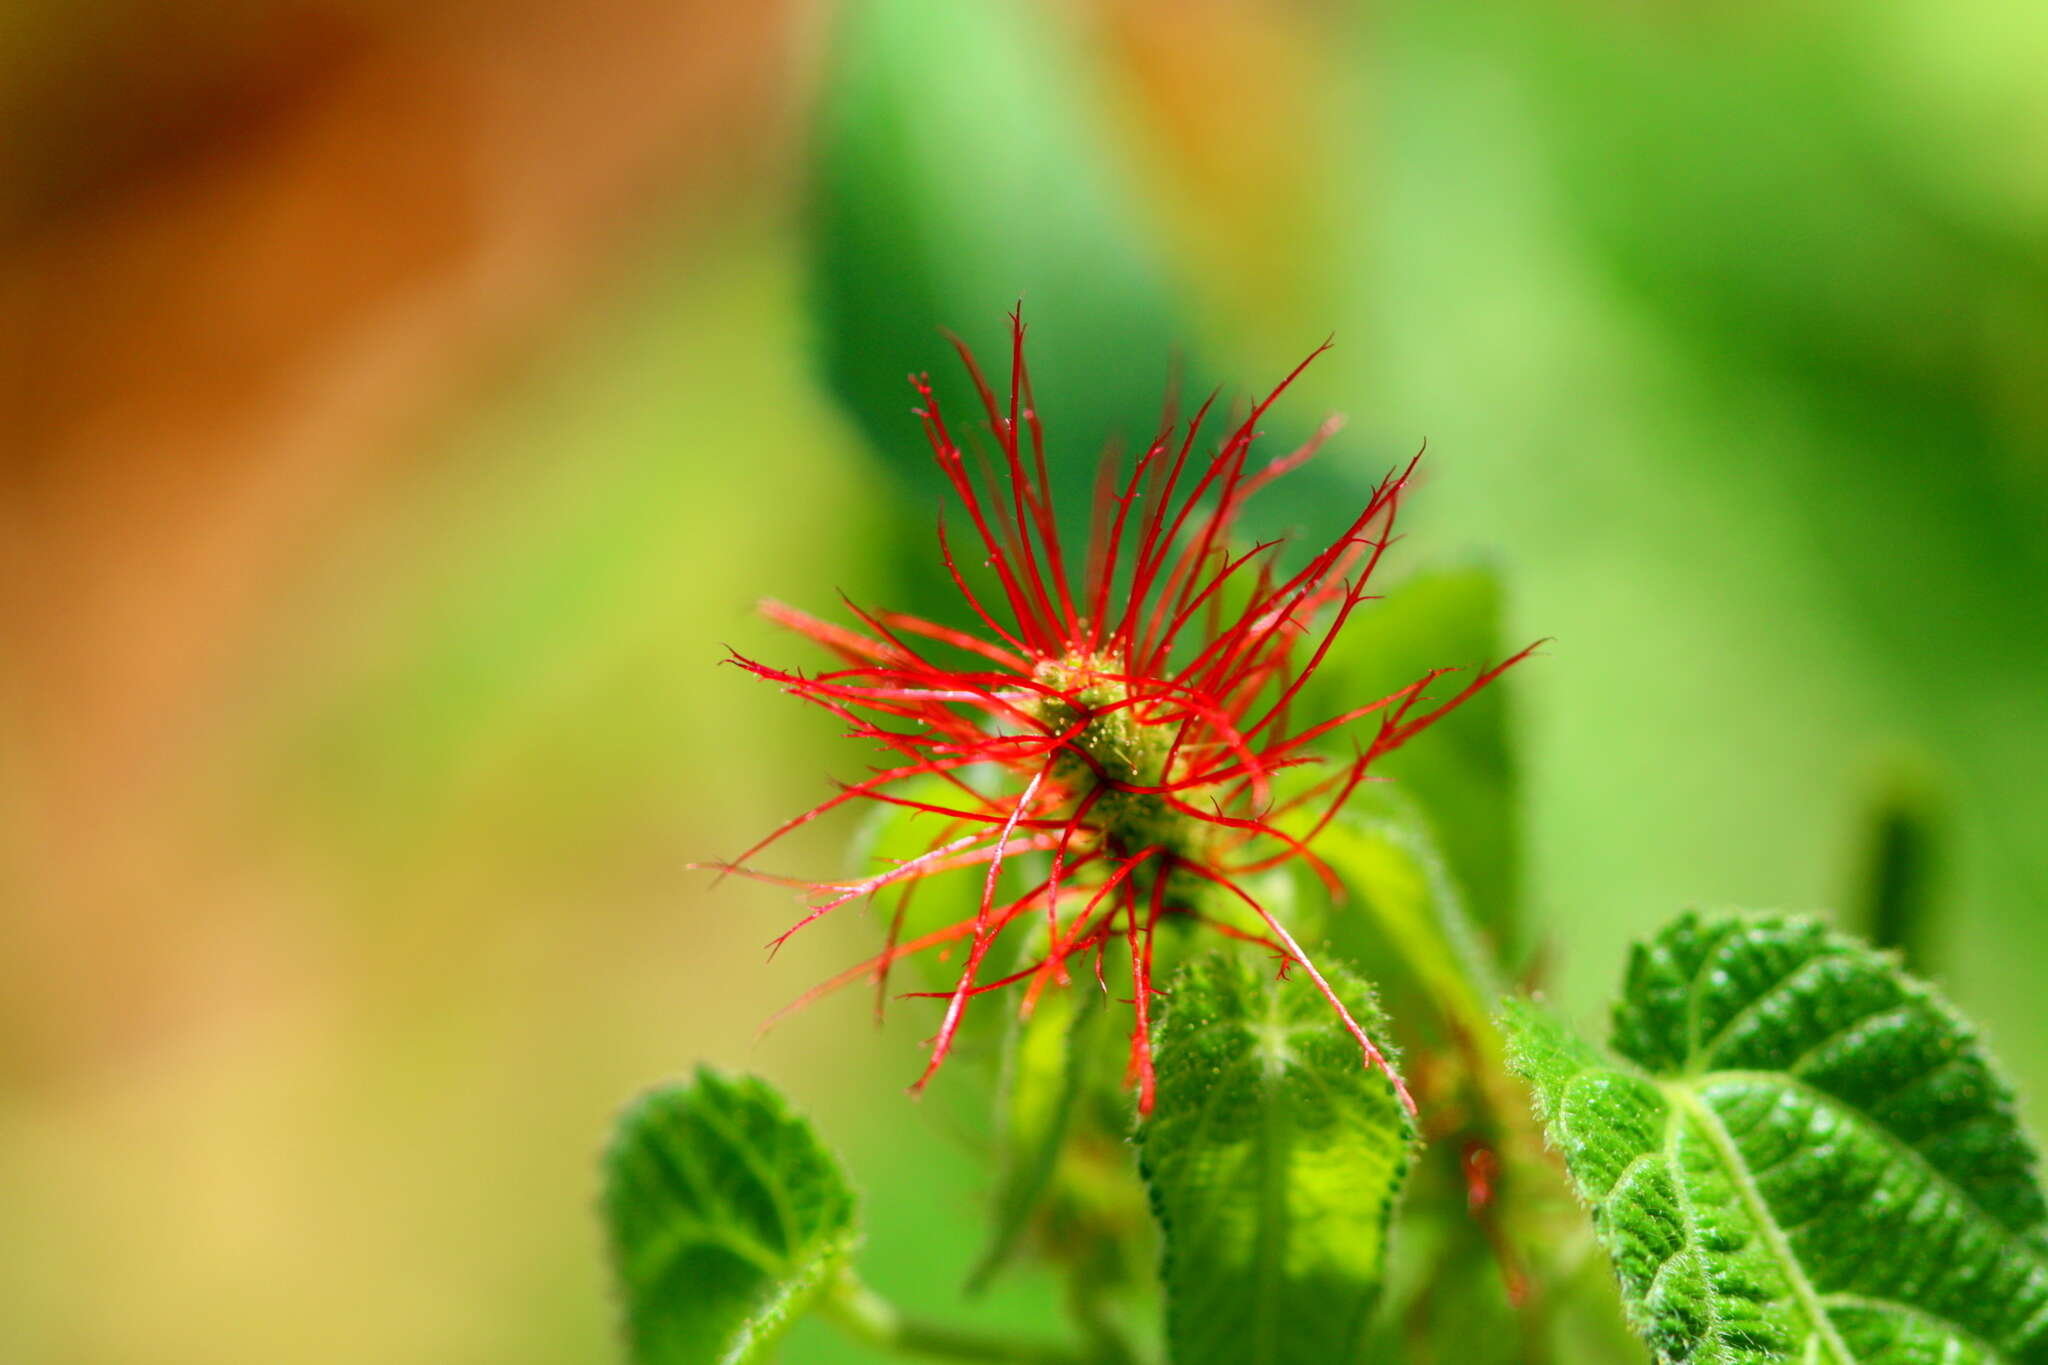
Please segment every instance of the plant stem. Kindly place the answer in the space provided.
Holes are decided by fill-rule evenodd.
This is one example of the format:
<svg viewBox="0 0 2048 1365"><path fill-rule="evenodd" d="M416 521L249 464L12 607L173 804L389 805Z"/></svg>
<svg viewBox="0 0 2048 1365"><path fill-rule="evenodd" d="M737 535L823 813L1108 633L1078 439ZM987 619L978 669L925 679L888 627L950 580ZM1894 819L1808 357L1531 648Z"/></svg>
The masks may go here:
<svg viewBox="0 0 2048 1365"><path fill-rule="evenodd" d="M1135 1365L1137 1357L1115 1320L1107 1311L1099 1290L1104 1281L1101 1266L1075 1262L1069 1268L1066 1299L1069 1312L1083 1332L1091 1347L1088 1358L1099 1365Z"/></svg>
<svg viewBox="0 0 2048 1365"><path fill-rule="evenodd" d="M821 1301L819 1311L844 1331L867 1344L898 1353L943 1360L993 1363L997 1365L1094 1365L1095 1358L1063 1345L998 1338L911 1318L850 1274L843 1276Z"/></svg>

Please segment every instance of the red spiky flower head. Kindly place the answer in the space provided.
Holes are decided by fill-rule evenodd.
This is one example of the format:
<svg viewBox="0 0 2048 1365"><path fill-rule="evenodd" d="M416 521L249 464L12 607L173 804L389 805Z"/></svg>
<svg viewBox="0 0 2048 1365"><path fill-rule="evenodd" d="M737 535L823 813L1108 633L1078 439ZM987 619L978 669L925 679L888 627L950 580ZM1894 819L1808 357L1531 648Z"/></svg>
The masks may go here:
<svg viewBox="0 0 2048 1365"><path fill-rule="evenodd" d="M1018 985L1026 1012L1046 987L1067 985L1070 959L1091 953L1099 979L1104 947L1120 940L1129 950L1134 1012L1129 1072L1142 1111L1150 1111L1153 935L1162 921L1184 919L1262 943L1307 975L1412 1110L1405 1086L1284 925L1246 887L1248 875L1300 858L1337 891L1312 842L1379 759L1455 708L1528 652L1479 673L1445 701L1424 700L1440 668L1387 697L1302 723L1295 704L1356 608L1385 549L1413 463L1382 480L1339 538L1291 572L1278 565L1279 541L1243 545L1233 538L1243 506L1260 488L1306 461L1337 426L1330 421L1304 446L1253 472L1248 464L1259 421L1320 347L1204 455L1196 443L1215 396L1183 423L1169 406L1153 440L1130 463L1106 454L1097 480L1086 556L1072 563L1060 537L1024 355L1024 324L1013 313L1007 398L998 396L963 343L954 343L975 386L996 458L971 468L924 376L913 376L926 436L971 534L972 554L957 554L942 513L938 539L945 567L980 630L962 630L898 612L852 607L859 628L837 626L771 601L763 611L832 651L841 666L809 675L734 656L739 666L832 713L890 754L886 765L775 831L725 869L805 888L811 909L780 939L855 899L965 867L979 868L982 892L975 915L885 950L804 997L887 972L903 956L958 943L966 947L918 1088L945 1059L970 1001L1001 986ZM747 863L785 833L833 809L860 801L915 808L941 817L940 834L924 853L856 880L805 882L762 874ZM982 979L991 946L1017 925L1043 924L1046 947L1040 960L1007 977ZM1311 764L1322 768L1278 796L1275 775ZM1022 895L1001 888L1004 867L1030 867ZM1220 897L1247 929L1212 911Z"/></svg>

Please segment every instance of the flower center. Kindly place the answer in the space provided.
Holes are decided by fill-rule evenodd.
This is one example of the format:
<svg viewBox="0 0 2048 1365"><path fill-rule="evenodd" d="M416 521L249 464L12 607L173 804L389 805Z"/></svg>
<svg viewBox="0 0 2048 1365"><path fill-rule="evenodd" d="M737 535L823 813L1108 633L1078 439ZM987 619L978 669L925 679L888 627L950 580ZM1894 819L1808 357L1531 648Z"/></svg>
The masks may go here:
<svg viewBox="0 0 2048 1365"><path fill-rule="evenodd" d="M1154 703L1132 700L1132 688L1124 678L1121 661L1107 656L1069 655L1062 659L1042 661L1033 672L1036 680L1057 693L1040 695L1031 705L1032 714L1053 732L1072 735L1048 774L1079 801L1094 792L1089 819L1113 843L1131 852L1155 845L1193 854L1200 843L1199 823L1174 810L1153 788L1165 785L1176 725L1146 718Z"/></svg>

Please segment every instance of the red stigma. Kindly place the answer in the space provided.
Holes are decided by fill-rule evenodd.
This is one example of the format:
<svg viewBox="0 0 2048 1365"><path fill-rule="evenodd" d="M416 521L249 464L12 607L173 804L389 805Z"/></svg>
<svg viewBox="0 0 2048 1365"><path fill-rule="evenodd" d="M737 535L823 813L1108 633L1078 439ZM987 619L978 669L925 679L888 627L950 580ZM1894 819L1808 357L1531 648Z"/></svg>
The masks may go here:
<svg viewBox="0 0 2048 1365"><path fill-rule="evenodd" d="M1293 709L1357 606L1386 548L1414 463L1384 478L1339 537L1291 573L1279 567L1280 541L1244 545L1233 538L1245 503L1264 486L1310 459L1338 425L1327 422L1303 447L1255 469L1249 463L1259 421L1327 342L1278 384L1206 455L1196 451L1215 396L1184 422L1169 408L1151 441L1128 463L1106 455L1096 481L1091 534L1078 565L1063 545L1025 359L1022 317L1012 313L1008 381L1000 397L966 346L956 340L996 453L991 466L971 468L926 377L912 375L922 424L959 520L939 519L940 558L978 631L848 603L857 626L834 625L772 601L763 612L829 650L840 666L808 675L737 657L739 666L832 713L889 756L886 765L772 832L725 869L806 889L811 907L780 939L853 900L964 868L978 870L982 895L975 915L885 950L818 987L795 1004L865 979L883 991L892 965L909 955L963 946L959 975L945 1002L920 1089L948 1056L965 1012L978 997L1012 985L1026 1014L1046 989L1069 985L1077 955L1097 977L1112 943L1128 951L1133 1021L1128 1075L1143 1113L1152 1107L1153 942L1162 922L1187 921L1266 946L1286 970L1299 965L1412 1112L1407 1088L1287 929L1246 887L1248 876L1299 858L1335 893L1337 882L1311 845L1378 760L1469 699L1529 651L1478 673L1443 701L1424 696L1442 668L1381 699L1303 724ZM863 879L813 883L759 873L748 862L792 829L854 802L905 807L938 817L942 832L924 853ZM1007 976L984 980L990 951L1008 930L1043 925L1044 956ZM1022 895L1003 891L1002 869L1029 866ZM1322 769L1276 795L1275 777ZM1325 746L1348 738L1342 757Z"/></svg>

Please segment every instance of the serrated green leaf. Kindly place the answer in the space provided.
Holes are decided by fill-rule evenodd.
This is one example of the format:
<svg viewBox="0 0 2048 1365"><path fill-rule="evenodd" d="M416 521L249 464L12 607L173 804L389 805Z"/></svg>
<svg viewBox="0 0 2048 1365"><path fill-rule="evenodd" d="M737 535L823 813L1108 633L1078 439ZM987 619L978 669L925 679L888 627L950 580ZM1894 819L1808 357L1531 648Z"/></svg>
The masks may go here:
<svg viewBox="0 0 2048 1365"><path fill-rule="evenodd" d="M1173 1365L1323 1365L1355 1359L1384 1276L1387 1230L1415 1137L1386 1077L1362 1067L1357 1045L1306 981L1275 982L1239 955L1199 957L1174 976L1158 1037L1156 1108L1140 1132L1141 1163L1163 1233L1168 1342ZM1366 987L1340 968L1326 973L1349 1009L1369 1031L1383 1023Z"/></svg>
<svg viewBox="0 0 2048 1365"><path fill-rule="evenodd" d="M2016 1121L2012 1096L1967 1024L1927 986L1904 975L1888 959L1807 919L1685 916L1634 956L1614 1026L1616 1060L1603 1057L1527 1005L1508 1012L1516 1066L1535 1086L1540 1110L1615 1264L1634 1323L1661 1362L1882 1362L1886 1365L2048 1360L2048 1259L2042 1238L2048 1211L2034 1177L2035 1154Z"/></svg>
<svg viewBox="0 0 2048 1365"><path fill-rule="evenodd" d="M1465 1154L1475 1141L1495 1150L1537 1149L1534 1135L1518 1140L1529 1124L1523 1088L1507 1070L1504 1046L1491 1014L1503 990L1485 945L1465 914L1464 897L1426 819L1401 784L1363 789L1314 842L1317 853L1338 876L1347 895L1329 914L1326 930L1331 951L1375 980L1397 1037L1415 1055L1432 1057L1433 1110L1442 1125L1412 1171L1402 1237L1374 1340L1375 1360L1436 1351L1469 1365L1520 1360L1532 1330L1504 1294L1500 1233L1468 1210ZM1295 876L1312 906L1314 877L1303 868Z"/></svg>
<svg viewBox="0 0 2048 1365"><path fill-rule="evenodd" d="M631 1356L637 1365L734 1365L763 1360L784 1328L832 1283L856 1239L854 1197L833 1157L771 1087L757 1078L731 1079L701 1067L689 1084L657 1089L640 1098L620 1119L604 1163L603 1206Z"/></svg>

